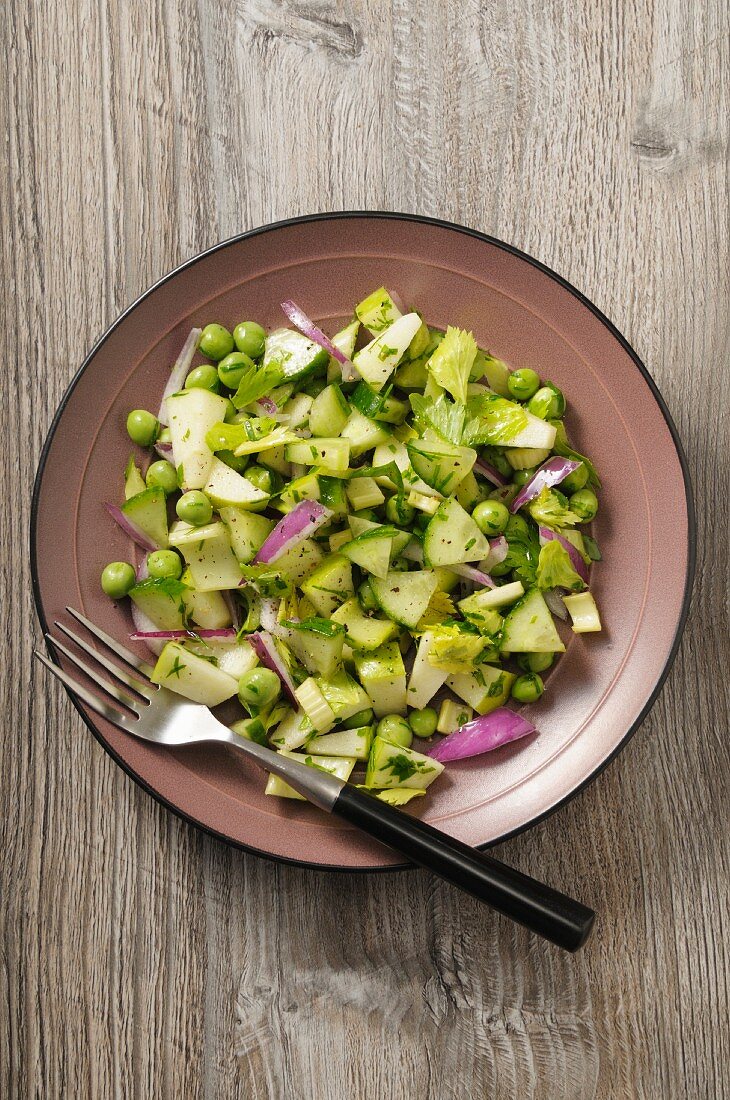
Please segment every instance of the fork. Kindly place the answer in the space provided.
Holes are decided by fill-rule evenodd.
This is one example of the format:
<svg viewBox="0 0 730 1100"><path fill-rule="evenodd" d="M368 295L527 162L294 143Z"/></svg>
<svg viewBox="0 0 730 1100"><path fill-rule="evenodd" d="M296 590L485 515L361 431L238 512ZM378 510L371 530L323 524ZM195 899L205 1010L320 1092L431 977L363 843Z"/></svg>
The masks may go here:
<svg viewBox="0 0 730 1100"><path fill-rule="evenodd" d="M46 640L104 693L107 699L36 650L35 657L87 706L121 730L152 743L173 747L211 742L231 745L265 770L279 776L314 805L345 820L449 882L567 951L577 951L587 940L596 914L584 905L444 833L317 768L303 765L259 744L240 737L216 719L206 706L190 702L149 680L154 668L74 609L68 606L66 610L104 648L98 649L69 626L57 621L54 626L92 660L92 664L58 638L46 633ZM100 666L114 679L101 675Z"/></svg>

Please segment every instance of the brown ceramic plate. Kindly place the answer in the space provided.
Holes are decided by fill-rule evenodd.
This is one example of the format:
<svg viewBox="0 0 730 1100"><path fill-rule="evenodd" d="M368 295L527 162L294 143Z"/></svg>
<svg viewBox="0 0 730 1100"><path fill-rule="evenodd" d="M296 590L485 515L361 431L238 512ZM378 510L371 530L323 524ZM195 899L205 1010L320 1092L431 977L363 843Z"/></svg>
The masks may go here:
<svg viewBox="0 0 730 1100"><path fill-rule="evenodd" d="M569 397L568 427L575 447L592 455L602 477L601 510L594 529L605 559L593 571L592 585L604 620L604 633L573 638L550 680L550 691L528 711L540 735L483 757L452 764L417 813L473 846L489 845L534 824L593 779L627 741L653 702L675 655L688 606L694 564L694 529L690 487L683 455L671 418L645 367L614 327L575 289L535 260L498 241L454 225L412 216L356 213L313 216L264 227L230 240L187 262L148 291L116 321L91 352L72 383L53 422L40 464L34 492L31 551L36 605L44 630L71 603L120 639L131 629L128 610L102 596L97 579L106 561L129 557L128 540L103 511L102 501L121 497L121 472L131 449L123 424L132 407L157 408L167 372L191 327L214 319L230 325L247 316L276 328L284 322L278 303L291 296L329 332L351 313L353 303L384 282L438 327L454 324L474 331L479 343L516 367L531 367L553 379ZM123 769L168 808L220 838L265 855L302 864L341 869L383 869L403 864L398 856L311 807L263 796L263 775L229 750L161 750L129 737L80 707L89 728Z"/></svg>

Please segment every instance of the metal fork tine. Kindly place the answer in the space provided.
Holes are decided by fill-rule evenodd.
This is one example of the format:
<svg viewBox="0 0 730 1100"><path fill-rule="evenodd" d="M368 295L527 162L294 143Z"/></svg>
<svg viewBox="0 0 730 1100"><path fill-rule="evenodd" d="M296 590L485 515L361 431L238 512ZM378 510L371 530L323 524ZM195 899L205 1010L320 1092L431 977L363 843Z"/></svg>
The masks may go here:
<svg viewBox="0 0 730 1100"><path fill-rule="evenodd" d="M71 691L87 704L90 708L116 726L132 732L134 723L125 714L90 691L62 669L56 665L38 650L34 650L34 656Z"/></svg>
<svg viewBox="0 0 730 1100"><path fill-rule="evenodd" d="M73 608L67 605L66 610L91 633L132 667L137 669L147 677L152 676L153 668L120 643Z"/></svg>
<svg viewBox="0 0 730 1100"><path fill-rule="evenodd" d="M138 716L138 712L136 708L143 704L129 692L122 689L111 683L99 674L98 670L95 669L63 643L49 634L45 634L47 639L55 648L61 652L79 669L104 691L119 702L130 709Z"/></svg>
<svg viewBox="0 0 730 1100"><path fill-rule="evenodd" d="M105 668L118 680L146 699L150 699L156 692L156 688L151 688L148 681L131 676L93 647L81 637L60 621L55 621L54 625L72 640L80 648ZM56 644L55 639L50 639Z"/></svg>

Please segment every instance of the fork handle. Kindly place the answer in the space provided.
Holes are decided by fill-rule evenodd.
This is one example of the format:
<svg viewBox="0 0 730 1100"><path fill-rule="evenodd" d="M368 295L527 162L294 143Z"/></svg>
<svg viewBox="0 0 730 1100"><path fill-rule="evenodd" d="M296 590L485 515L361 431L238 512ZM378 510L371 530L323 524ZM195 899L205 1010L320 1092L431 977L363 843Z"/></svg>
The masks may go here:
<svg viewBox="0 0 730 1100"><path fill-rule="evenodd" d="M429 870L563 949L573 952L585 945L595 918L594 911L564 894L447 835L429 824L405 814L370 795L351 786L344 786L332 807L332 812Z"/></svg>

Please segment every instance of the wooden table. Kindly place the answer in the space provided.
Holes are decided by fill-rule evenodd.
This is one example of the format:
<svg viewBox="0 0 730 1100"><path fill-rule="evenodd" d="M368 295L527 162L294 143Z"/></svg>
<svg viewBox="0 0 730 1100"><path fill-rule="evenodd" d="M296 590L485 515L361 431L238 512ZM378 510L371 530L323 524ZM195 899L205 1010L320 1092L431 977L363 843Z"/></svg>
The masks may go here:
<svg viewBox="0 0 730 1100"><path fill-rule="evenodd" d="M73 1L9 0L2 20L8 66L2 71L2 403L4 684L0 840L0 1092L3 1097L418 1098L717 1098L730 1093L728 738L727 558L730 352L728 183L729 23L723 0L558 5L546 0L345 0ZM164 812L114 765L85 730L63 693L30 660L35 627L28 567L29 496L38 455L56 405L87 349L124 306L174 265L222 238L269 221L319 209L412 210L461 222L513 242L563 273L617 323L649 366L677 421L690 461L698 503L698 576L689 628L669 683L639 733L599 781L533 831L502 846L501 857L593 903L600 915L595 937L579 957L565 957L423 873L346 877L282 867L230 850Z"/></svg>

